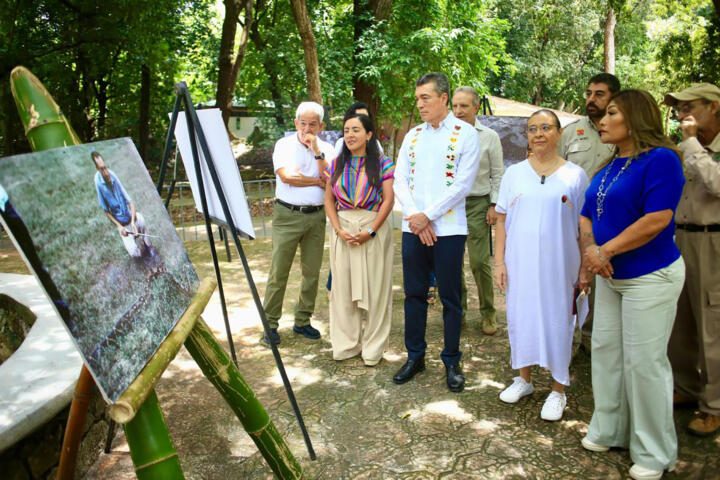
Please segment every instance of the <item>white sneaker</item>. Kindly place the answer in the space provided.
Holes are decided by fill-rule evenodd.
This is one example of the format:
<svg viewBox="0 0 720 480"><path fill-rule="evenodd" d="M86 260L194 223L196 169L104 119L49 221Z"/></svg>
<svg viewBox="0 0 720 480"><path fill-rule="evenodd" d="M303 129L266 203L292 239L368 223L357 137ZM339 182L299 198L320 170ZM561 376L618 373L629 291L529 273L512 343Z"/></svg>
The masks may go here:
<svg viewBox="0 0 720 480"><path fill-rule="evenodd" d="M586 450L594 452L607 452L609 449L609 447L595 443L591 441L586 436L581 439L581 444Z"/></svg>
<svg viewBox="0 0 720 480"><path fill-rule="evenodd" d="M551 391L551 392L546 399L541 411L541 419L548 421L556 421L561 419L566 405L566 394L555 391Z"/></svg>
<svg viewBox="0 0 720 480"><path fill-rule="evenodd" d="M508 387L500 393L499 397L501 401L512 404L518 402L523 397L531 394L535 391L532 383L525 381L522 377L518 376L513 379L513 384Z"/></svg>
<svg viewBox="0 0 720 480"><path fill-rule="evenodd" d="M664 470L655 470L646 468L641 466L635 463L629 470L630 477L636 480L659 480L663 476Z"/></svg>

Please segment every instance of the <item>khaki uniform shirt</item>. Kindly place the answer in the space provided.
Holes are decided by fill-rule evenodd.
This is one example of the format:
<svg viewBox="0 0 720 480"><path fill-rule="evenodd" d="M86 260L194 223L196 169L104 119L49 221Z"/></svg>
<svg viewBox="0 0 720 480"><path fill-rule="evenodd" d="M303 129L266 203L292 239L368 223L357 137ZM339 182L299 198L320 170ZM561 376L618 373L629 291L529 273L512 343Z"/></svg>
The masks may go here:
<svg viewBox="0 0 720 480"><path fill-rule="evenodd" d="M692 224L703 225L720 224L720 135L719 133L707 147L703 147L694 136L677 145L683 154L683 165L686 181L681 198L676 212L675 221L680 224Z"/></svg>
<svg viewBox="0 0 720 480"><path fill-rule="evenodd" d="M503 155L501 143L499 135L492 129L483 125L476 118L474 127L477 130L480 147L478 171L468 196L479 196L490 195L490 204L495 204L497 200L501 179L504 172Z"/></svg>
<svg viewBox="0 0 720 480"><path fill-rule="evenodd" d="M559 145L559 154L568 161L576 164L583 168L590 179L596 172L599 166L612 155L615 147L613 144L603 144L600 139L599 131L595 125L589 117L586 116L565 126L561 138Z"/></svg>

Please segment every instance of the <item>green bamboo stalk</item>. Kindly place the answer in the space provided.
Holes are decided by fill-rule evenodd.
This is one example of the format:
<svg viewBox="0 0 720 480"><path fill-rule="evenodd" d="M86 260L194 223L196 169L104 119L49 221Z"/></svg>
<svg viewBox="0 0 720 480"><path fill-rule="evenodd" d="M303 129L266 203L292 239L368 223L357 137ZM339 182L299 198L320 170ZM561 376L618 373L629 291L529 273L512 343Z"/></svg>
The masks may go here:
<svg viewBox="0 0 720 480"><path fill-rule="evenodd" d="M183 315L136 378L125 391L110 408L110 415L117 423L122 424L129 422L134 416L139 407L158 382L169 364L175 357L193 328L197 320L209 301L217 284L216 280L212 277L206 277L198 290L191 303Z"/></svg>
<svg viewBox="0 0 720 480"><path fill-rule="evenodd" d="M200 316L185 343L187 349L201 369L204 374L218 390L233 410L277 477L282 480L294 480L302 478L302 468L289 449L265 410L241 375L237 368L216 340L214 334Z"/></svg>
<svg viewBox="0 0 720 480"><path fill-rule="evenodd" d="M78 144L82 143L51 96L37 78L26 68L19 66L11 72L11 89L32 150L37 151ZM182 471L154 391L152 391L145 402L140 408L134 420L124 426L127 440L138 478L144 480L184 479ZM72 409L66 429L83 428L87 407ZM81 435L72 432L69 436L66 431L66 438L70 442L79 442ZM63 445L63 449L77 449L77 445ZM68 465L68 471L74 471L75 465Z"/></svg>
<svg viewBox="0 0 720 480"><path fill-rule="evenodd" d="M25 129L26 136L33 151L38 151L66 146L82 144L81 140L72 128L57 104L39 80L26 67L18 66L13 69L10 76L11 89L20 117Z"/></svg>
<svg viewBox="0 0 720 480"><path fill-rule="evenodd" d="M147 397L145 401L138 410L134 418L128 423L123 425L127 441L130 446L130 453L138 480L170 480L185 479L179 461L179 460L166 426L156 395L153 389Z"/></svg>

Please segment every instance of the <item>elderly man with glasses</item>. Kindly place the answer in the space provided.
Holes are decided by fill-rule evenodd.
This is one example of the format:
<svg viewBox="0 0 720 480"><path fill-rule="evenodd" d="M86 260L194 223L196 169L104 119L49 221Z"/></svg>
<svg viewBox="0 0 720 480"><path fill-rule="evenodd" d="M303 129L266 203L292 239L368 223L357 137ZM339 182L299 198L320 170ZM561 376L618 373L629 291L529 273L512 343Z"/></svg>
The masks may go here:
<svg viewBox="0 0 720 480"><path fill-rule="evenodd" d="M273 153L273 165L276 176L276 198L273 211L272 232L272 255L264 302L264 308L270 328L269 336L263 336L265 343L279 344L281 340L277 331L290 269L299 245L302 278L299 297L294 312L294 323L293 332L312 340L320 339L320 332L310 325L318 289L319 272L323 258L325 230L324 194L325 181L321 174L334 153L332 145L319 139L318 135L323 128L324 107L315 102L303 102L297 107L295 121L296 133L278 140Z"/></svg>
<svg viewBox="0 0 720 480"><path fill-rule="evenodd" d="M673 107L680 122L682 140L678 146L683 153L683 165L686 182L676 214L676 241L686 263L686 279L678 304L677 314L668 349L668 353L673 369L676 393L674 399L676 404L698 401L699 410L688 426L689 432L701 436L708 436L720 430L720 87L707 83L700 83L665 96L664 103Z"/></svg>

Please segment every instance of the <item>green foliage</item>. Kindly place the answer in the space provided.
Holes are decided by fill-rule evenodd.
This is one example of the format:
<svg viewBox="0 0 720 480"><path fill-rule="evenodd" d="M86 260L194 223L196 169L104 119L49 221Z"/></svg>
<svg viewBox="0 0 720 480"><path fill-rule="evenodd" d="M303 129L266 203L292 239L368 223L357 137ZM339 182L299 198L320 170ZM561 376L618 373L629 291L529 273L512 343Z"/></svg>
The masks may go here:
<svg viewBox="0 0 720 480"><path fill-rule="evenodd" d="M584 111L583 93L587 78L603 70L604 21L611 5L616 14L616 72L624 86L644 88L657 96L695 81L720 82L720 20L710 0L601 0L518 0L511 2L496 0L393 0L389 18L375 22L363 1L307 0L317 47L324 102L331 112L331 128L339 128L338 120L352 101L356 78L375 86L380 102L379 118L398 126L412 117L414 84L420 73L439 70L449 75L452 86L471 85L482 91L521 101L578 112ZM215 0L123 0L102 3L97 0L5 0L0 26L0 76L5 79L14 65L25 64L44 82L84 141L129 135L138 139L141 68L146 65L151 71L150 159L159 158L174 96L172 86L176 81L185 80L196 103L214 101L217 85L219 44L223 13ZM302 44L287 0L253 0L254 22L235 91L236 97L264 116L253 144L269 147L283 130L291 130L294 107L307 96ZM27 151L5 80L0 82L0 154ZM355 25L363 29L356 39Z"/></svg>
<svg viewBox="0 0 720 480"><path fill-rule="evenodd" d="M437 0L420 3L413 0L396 0L393 5L393 11L387 25L377 24L363 33L360 42L363 48L356 67L361 77L371 83L377 83L382 103L382 117L398 124L412 113L414 105L414 82L421 74L431 71L438 71L447 74L453 87L464 85L474 86L481 92L487 92L486 83L489 73L499 71L498 62L511 60L505 53L503 34L508 22L498 19L490 9L478 2L457 2Z"/></svg>
<svg viewBox="0 0 720 480"><path fill-rule="evenodd" d="M684 2L657 1L654 5L654 19L648 22L650 35L655 47L655 61L652 68L658 73L659 80L658 85L668 91L684 87L693 82L701 82L720 83L720 70L717 65L720 58L720 20L710 1L693 0Z"/></svg>
<svg viewBox="0 0 720 480"><path fill-rule="evenodd" d="M138 139L140 110L141 68L146 65L150 72L150 132L155 144L150 156L158 158L167 125L167 112L171 108L174 95L173 86L183 70L196 71L200 74L211 71L204 59L213 59L211 35L212 0L119 0L112 2L99 2L95 0L77 0L62 2L42 0L11 0L0 22L0 95L3 101L0 116L5 128L1 131L4 154L27 151L26 145L18 140L18 129L7 124L18 121L9 99L8 74L14 66L21 64L27 67L42 81L64 111L83 141L128 136Z"/></svg>
<svg viewBox="0 0 720 480"><path fill-rule="evenodd" d="M493 78L491 85L493 93L520 101L556 108L565 106L571 109L579 107L578 94L584 90L586 78L602 70L602 56L599 67L595 54L602 45L603 41L600 27L607 8L600 3L589 0L561 0L550 2L539 0L522 0L515 2L498 2L498 16L510 22L511 27L507 35L507 49L512 57L512 63L503 62L499 74Z"/></svg>

